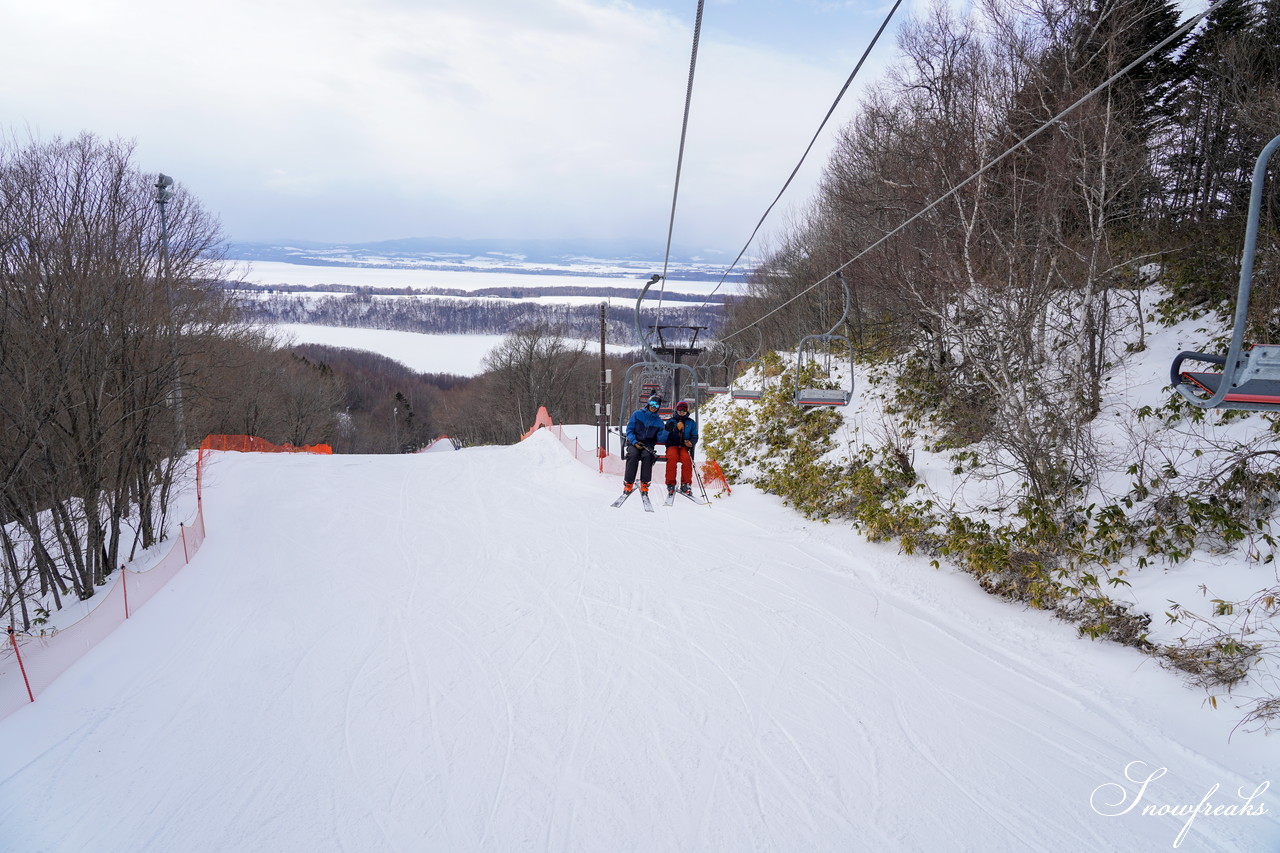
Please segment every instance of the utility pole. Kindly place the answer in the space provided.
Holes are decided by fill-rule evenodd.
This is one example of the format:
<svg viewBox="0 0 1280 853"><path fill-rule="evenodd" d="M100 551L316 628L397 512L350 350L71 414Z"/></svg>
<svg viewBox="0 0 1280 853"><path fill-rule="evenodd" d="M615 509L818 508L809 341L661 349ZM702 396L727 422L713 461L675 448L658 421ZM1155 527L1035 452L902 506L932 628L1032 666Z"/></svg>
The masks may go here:
<svg viewBox="0 0 1280 853"><path fill-rule="evenodd" d="M606 309L607 303L603 302L600 305L600 378L599 401L597 405L598 445L598 458L602 459L608 455L608 423L610 414L608 400L609 372L606 368L606 330L607 314Z"/></svg>

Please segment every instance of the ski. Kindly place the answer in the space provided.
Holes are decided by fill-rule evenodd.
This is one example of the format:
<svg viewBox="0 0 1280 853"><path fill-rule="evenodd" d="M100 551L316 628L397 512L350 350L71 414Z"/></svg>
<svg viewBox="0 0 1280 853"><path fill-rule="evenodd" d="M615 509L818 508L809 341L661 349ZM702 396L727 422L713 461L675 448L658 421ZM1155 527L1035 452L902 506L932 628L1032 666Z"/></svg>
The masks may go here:
<svg viewBox="0 0 1280 853"><path fill-rule="evenodd" d="M641 494L642 503L646 512L655 512L648 493L643 491Z"/></svg>
<svg viewBox="0 0 1280 853"><path fill-rule="evenodd" d="M684 492L678 492L692 501L696 504L700 505L704 505L708 502L701 498L690 493Z"/></svg>
<svg viewBox="0 0 1280 853"><path fill-rule="evenodd" d="M620 507L631 495L633 493L629 491L628 492L624 492L610 505L615 508Z"/></svg>
<svg viewBox="0 0 1280 853"><path fill-rule="evenodd" d="M674 501L675 493L673 492L669 492L666 497L664 501L664 507L669 507L673 505Z"/></svg>

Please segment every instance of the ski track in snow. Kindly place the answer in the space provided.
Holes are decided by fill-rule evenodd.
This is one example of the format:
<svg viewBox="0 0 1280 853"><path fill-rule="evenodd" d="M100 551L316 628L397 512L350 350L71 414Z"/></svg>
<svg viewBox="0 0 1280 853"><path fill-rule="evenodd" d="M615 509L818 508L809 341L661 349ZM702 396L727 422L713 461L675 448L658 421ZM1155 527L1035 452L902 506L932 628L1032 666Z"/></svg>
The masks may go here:
<svg viewBox="0 0 1280 853"><path fill-rule="evenodd" d="M807 524L769 497L746 488L707 507L610 508L618 483L575 462L545 432L516 447L394 457L324 457L218 454L205 483L209 538L191 567L29 706L0 722L0 850L737 851L1170 849L1184 819L1095 814L1089 796L1135 761L1171 768L1151 803L1197 803L1210 786L1253 789L1280 763L1280 740L1228 734L1234 722L1135 652L1076 639L1070 626L988 597L971 583L833 526ZM1198 818L1181 850L1271 851L1280 839L1272 817Z"/></svg>

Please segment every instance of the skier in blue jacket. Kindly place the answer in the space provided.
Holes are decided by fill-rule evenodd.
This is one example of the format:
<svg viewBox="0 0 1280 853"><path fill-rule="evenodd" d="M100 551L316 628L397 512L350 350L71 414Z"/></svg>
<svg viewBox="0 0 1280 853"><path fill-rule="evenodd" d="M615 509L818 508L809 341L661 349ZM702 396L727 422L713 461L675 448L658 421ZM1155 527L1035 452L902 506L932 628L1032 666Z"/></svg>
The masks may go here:
<svg viewBox="0 0 1280 853"><path fill-rule="evenodd" d="M667 443L667 435L664 422L658 414L662 401L656 394L646 402L645 406L633 413L626 428L626 439L628 443L624 482L624 493L632 492L638 468L642 495L648 493L653 466L657 456L656 445Z"/></svg>

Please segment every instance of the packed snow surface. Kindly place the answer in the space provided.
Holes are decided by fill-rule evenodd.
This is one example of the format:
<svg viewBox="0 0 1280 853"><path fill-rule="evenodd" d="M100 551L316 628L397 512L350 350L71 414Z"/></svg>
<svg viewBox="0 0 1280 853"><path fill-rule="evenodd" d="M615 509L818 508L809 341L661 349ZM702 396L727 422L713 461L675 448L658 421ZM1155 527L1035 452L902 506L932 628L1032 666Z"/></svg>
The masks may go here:
<svg viewBox="0 0 1280 853"><path fill-rule="evenodd" d="M971 579L861 540L847 528L806 523L768 495L743 487L703 508L686 501L646 514L636 498L613 510L620 483L574 461L545 430L518 446L405 456L215 455L204 494L208 540L172 584L30 704L0 722L0 849L20 851L566 851L1052 851L1117 850L1272 851L1280 845L1272 778L1280 764L1280 739L1232 731L1236 717L1132 649L1080 640L1069 625L982 594Z"/></svg>

